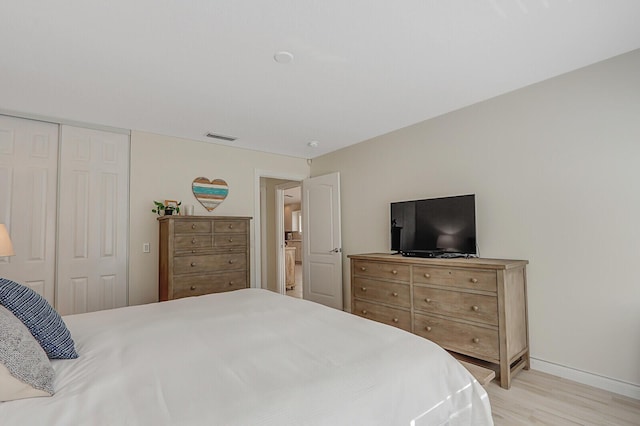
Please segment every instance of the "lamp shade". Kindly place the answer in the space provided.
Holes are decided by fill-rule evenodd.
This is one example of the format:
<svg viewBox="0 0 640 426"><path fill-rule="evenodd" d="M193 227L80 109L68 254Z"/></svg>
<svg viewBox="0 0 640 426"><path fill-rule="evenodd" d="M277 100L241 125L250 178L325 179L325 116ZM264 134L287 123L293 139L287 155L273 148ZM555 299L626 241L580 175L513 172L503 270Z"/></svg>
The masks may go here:
<svg viewBox="0 0 640 426"><path fill-rule="evenodd" d="M4 224L0 224L0 257L16 255L13 250L12 243L7 230Z"/></svg>

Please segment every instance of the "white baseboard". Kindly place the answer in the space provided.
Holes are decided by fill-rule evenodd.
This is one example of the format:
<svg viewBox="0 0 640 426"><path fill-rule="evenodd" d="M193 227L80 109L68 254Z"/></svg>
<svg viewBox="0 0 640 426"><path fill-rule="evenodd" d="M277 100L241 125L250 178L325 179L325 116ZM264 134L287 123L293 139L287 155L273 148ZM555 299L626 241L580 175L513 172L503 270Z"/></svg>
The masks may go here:
<svg viewBox="0 0 640 426"><path fill-rule="evenodd" d="M630 383L586 372L535 358L531 358L531 369L554 375L580 383L602 389L636 399L640 399L640 385Z"/></svg>

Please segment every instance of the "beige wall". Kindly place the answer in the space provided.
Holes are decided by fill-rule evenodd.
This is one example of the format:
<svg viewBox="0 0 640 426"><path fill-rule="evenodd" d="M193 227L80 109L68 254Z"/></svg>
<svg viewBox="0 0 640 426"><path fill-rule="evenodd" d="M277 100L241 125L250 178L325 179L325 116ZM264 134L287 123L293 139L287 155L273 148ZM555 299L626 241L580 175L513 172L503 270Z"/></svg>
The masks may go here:
<svg viewBox="0 0 640 426"><path fill-rule="evenodd" d="M346 294L348 298L348 254L389 250L389 205L390 201L476 193L478 240L482 257L529 259L528 286L531 351L534 358L636 385L640 383L640 285L635 277L640 250L640 51L636 51L359 144L312 160L312 177L335 171L341 172L342 220Z"/></svg>
<svg viewBox="0 0 640 426"><path fill-rule="evenodd" d="M308 175L309 167L305 159L277 155L141 132L133 131L131 137L130 220L129 304L133 305L158 301L158 226L155 214L151 212L154 200L176 199L195 206L195 214L254 216L255 182L255 170L270 170L293 175ZM192 180L199 176L224 179L229 186L229 194L226 200L209 214L195 199L191 190ZM255 228L252 220L251 253L253 267ZM142 253L144 242L151 242L151 253Z"/></svg>

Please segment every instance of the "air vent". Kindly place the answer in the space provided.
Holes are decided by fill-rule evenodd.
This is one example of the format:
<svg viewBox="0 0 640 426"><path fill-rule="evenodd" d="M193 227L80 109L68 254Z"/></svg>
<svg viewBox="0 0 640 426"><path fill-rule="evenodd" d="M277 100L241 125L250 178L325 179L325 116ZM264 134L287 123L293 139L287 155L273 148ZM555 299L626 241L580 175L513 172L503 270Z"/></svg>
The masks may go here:
<svg viewBox="0 0 640 426"><path fill-rule="evenodd" d="M237 138L235 137L218 134L212 133L208 133L207 132L206 137L216 139L225 141L230 142L234 142Z"/></svg>

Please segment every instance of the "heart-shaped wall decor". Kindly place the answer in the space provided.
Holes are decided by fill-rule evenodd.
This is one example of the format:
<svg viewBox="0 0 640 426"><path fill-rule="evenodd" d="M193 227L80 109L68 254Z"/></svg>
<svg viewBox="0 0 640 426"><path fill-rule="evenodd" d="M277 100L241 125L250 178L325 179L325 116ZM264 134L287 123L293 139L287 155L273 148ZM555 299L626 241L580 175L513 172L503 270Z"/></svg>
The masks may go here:
<svg viewBox="0 0 640 426"><path fill-rule="evenodd" d="M192 191L196 199L209 211L214 210L227 196L229 191L227 183L221 179L210 180L204 177L197 177L192 184Z"/></svg>

